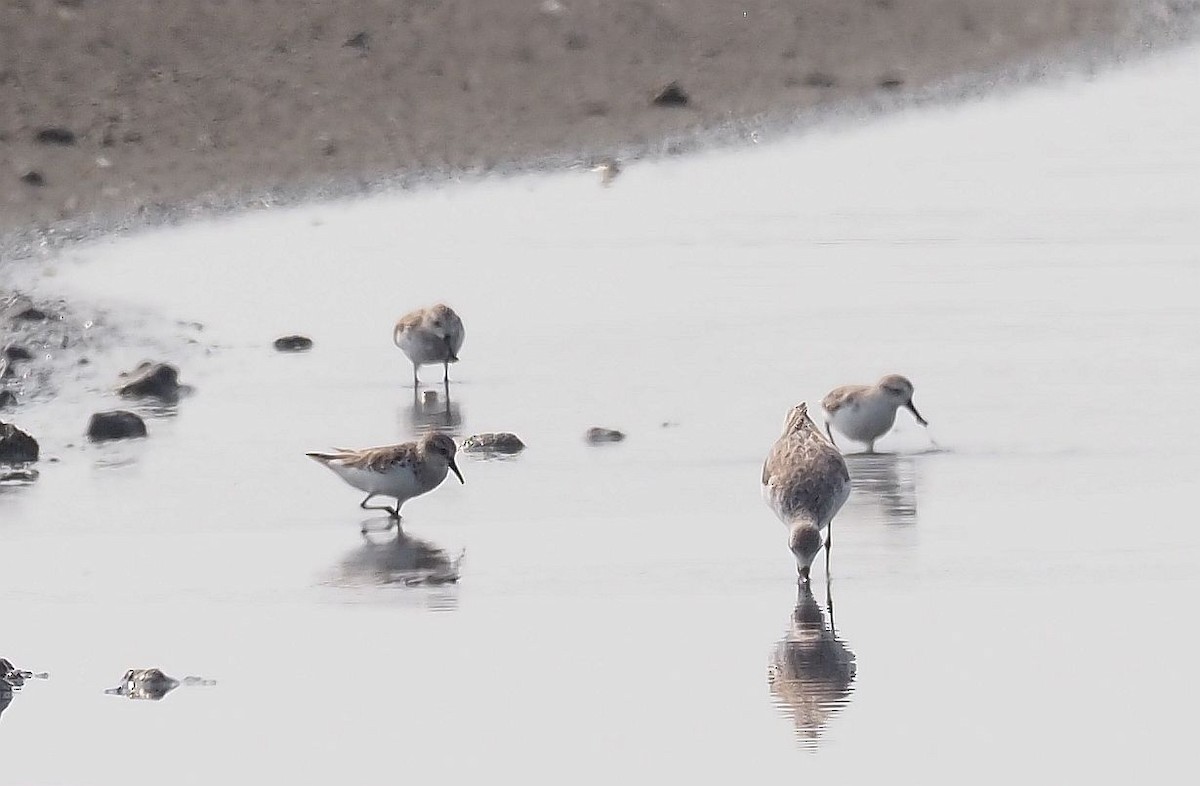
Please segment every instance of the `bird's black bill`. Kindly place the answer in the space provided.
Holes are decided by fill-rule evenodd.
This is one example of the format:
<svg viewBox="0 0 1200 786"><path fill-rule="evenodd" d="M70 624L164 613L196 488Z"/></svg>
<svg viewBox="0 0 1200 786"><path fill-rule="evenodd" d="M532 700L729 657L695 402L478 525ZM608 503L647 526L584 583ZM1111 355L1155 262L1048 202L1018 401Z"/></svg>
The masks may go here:
<svg viewBox="0 0 1200 786"><path fill-rule="evenodd" d="M914 416L919 424L923 426L929 426L928 422L924 419L910 400L904 405Z"/></svg>
<svg viewBox="0 0 1200 786"><path fill-rule="evenodd" d="M465 481L454 460L452 458L449 462L449 467L459 479L461 484L465 484Z"/></svg>
<svg viewBox="0 0 1200 786"><path fill-rule="evenodd" d="M458 359L452 347L451 338L448 336L444 338L446 350L447 362L457 362Z"/></svg>

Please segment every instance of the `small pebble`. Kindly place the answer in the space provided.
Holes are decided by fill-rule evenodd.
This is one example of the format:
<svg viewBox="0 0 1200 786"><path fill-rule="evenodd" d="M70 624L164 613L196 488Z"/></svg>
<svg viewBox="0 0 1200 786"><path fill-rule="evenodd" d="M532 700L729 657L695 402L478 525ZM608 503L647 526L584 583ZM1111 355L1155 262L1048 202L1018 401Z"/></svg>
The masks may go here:
<svg viewBox="0 0 1200 786"><path fill-rule="evenodd" d="M690 102L690 98L677 82L674 81L663 87L652 99L652 104L659 107L686 107Z"/></svg>
<svg viewBox="0 0 1200 786"><path fill-rule="evenodd" d="M619 430L597 427L591 427L586 433L586 438L589 443L596 444L619 442L625 439L625 434Z"/></svg>
<svg viewBox="0 0 1200 786"><path fill-rule="evenodd" d="M310 338L299 335L290 335L278 338L274 342L274 347L277 351L284 352L297 352L306 351L312 348L313 342Z"/></svg>
<svg viewBox="0 0 1200 786"><path fill-rule="evenodd" d="M87 437L93 441L105 441L121 439L147 437L147 431L143 419L134 413L124 410L113 410L93 414L89 421L87 429Z"/></svg>
<svg viewBox="0 0 1200 786"><path fill-rule="evenodd" d="M467 452L476 452L514 454L523 450L526 446L521 439L514 434L507 432L487 432L468 437L461 444L460 449Z"/></svg>

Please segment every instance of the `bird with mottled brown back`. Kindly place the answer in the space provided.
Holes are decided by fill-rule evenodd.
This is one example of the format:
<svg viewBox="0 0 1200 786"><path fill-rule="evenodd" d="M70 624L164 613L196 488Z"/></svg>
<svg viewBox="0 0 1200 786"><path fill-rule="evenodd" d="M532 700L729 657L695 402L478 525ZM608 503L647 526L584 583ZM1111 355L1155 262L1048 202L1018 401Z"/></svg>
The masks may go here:
<svg viewBox="0 0 1200 786"><path fill-rule="evenodd" d="M419 441L359 450L336 449L329 452L307 452L307 456L327 467L350 486L368 493L359 506L367 510L384 510L395 520L399 521L401 505L408 500L426 493L440 485L451 470L461 482L465 483L455 461L457 447L453 439L445 434L433 432L423 436ZM368 502L376 495L389 496L397 500L396 508L368 506Z"/></svg>
<svg viewBox="0 0 1200 786"><path fill-rule="evenodd" d="M788 413L783 432L774 444L763 466L762 489L765 501L788 528L789 547L795 557L800 580L809 580L811 565L822 546L822 532L825 532L826 570L828 574L831 545L830 523L850 495L849 473L841 454L823 435L808 415L806 403L800 403Z"/></svg>

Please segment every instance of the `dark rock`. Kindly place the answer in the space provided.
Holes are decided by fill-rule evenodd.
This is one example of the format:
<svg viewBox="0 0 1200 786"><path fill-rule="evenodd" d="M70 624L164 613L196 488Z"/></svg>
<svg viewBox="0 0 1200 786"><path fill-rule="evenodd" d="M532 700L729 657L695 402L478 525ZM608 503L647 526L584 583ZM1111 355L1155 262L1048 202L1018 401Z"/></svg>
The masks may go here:
<svg viewBox="0 0 1200 786"><path fill-rule="evenodd" d="M89 421L87 429L87 437L93 441L102 441L131 438L145 437L147 433L144 421L137 415L131 412L123 410L113 410L93 414Z"/></svg>
<svg viewBox="0 0 1200 786"><path fill-rule="evenodd" d="M274 342L274 348L281 352L295 352L306 351L312 348L313 342L310 338L299 335L292 335L278 338Z"/></svg>
<svg viewBox="0 0 1200 786"><path fill-rule="evenodd" d="M16 405L17 401L15 394L8 390L0 390L0 409L5 409L13 407Z"/></svg>
<svg viewBox="0 0 1200 786"><path fill-rule="evenodd" d="M6 658L0 657L0 682L4 683L13 688L20 688L24 686L28 680L35 679L49 679L49 673L36 673L18 668L10 661Z"/></svg>
<svg viewBox="0 0 1200 786"><path fill-rule="evenodd" d="M38 143L67 146L76 144L76 136L74 132L64 127L46 127L37 131L35 139Z"/></svg>
<svg viewBox="0 0 1200 786"><path fill-rule="evenodd" d="M160 700L168 693L180 685L180 681L170 677L156 667L149 669L132 669L128 670L117 687L106 689L105 694L124 696L131 699Z"/></svg>
<svg viewBox="0 0 1200 786"><path fill-rule="evenodd" d="M0 468L0 482L14 484L31 483L40 475L36 469L25 467L20 468L10 469Z"/></svg>
<svg viewBox="0 0 1200 786"><path fill-rule="evenodd" d="M21 176L20 179L25 184L38 187L44 186L46 182L44 176L40 171L34 170L30 170Z"/></svg>
<svg viewBox="0 0 1200 786"><path fill-rule="evenodd" d="M33 356L32 352L24 347L12 345L7 345L4 350L4 354L10 361L23 360L32 360Z"/></svg>
<svg viewBox="0 0 1200 786"><path fill-rule="evenodd" d="M837 79L833 75L817 71L809 73L805 78L804 82L807 86L826 89L836 87L837 83Z"/></svg>
<svg viewBox="0 0 1200 786"><path fill-rule="evenodd" d="M519 437L509 432L487 432L468 437L461 444L460 449L467 452L514 454L524 449L525 445Z"/></svg>
<svg viewBox="0 0 1200 786"><path fill-rule="evenodd" d="M355 48L365 55L369 49L369 41L370 37L368 32L364 31L360 31L346 40L343 44L344 47Z"/></svg>
<svg viewBox="0 0 1200 786"><path fill-rule="evenodd" d="M591 427L586 433L586 438L589 443L596 444L619 442L625 439L625 434L619 430L597 427Z"/></svg>
<svg viewBox="0 0 1200 786"><path fill-rule="evenodd" d="M881 88L889 90L894 90L898 89L904 85L904 79L898 76L886 76L879 79L878 86Z"/></svg>
<svg viewBox="0 0 1200 786"><path fill-rule="evenodd" d="M116 389L120 395L128 397L154 397L164 401L176 401L181 393L177 369L169 364L144 361L131 372L121 374L128 379Z"/></svg>
<svg viewBox="0 0 1200 786"><path fill-rule="evenodd" d="M664 87L656 94L652 100L653 106L666 107L684 107L690 104L690 98L677 82L673 81Z"/></svg>
<svg viewBox="0 0 1200 786"><path fill-rule="evenodd" d="M39 446L37 442L32 436L11 424L6 424L0 421L0 463L8 463L12 464L34 462L38 460L39 452Z"/></svg>
<svg viewBox="0 0 1200 786"><path fill-rule="evenodd" d="M44 321L50 318L48 313L34 306L30 306L14 314L14 319L29 321Z"/></svg>

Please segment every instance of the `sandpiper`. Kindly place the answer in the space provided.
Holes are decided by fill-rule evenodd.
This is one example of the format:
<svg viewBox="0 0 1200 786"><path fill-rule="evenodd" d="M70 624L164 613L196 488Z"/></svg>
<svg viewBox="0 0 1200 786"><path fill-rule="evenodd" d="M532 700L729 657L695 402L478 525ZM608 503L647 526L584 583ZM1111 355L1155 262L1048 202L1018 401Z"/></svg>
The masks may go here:
<svg viewBox="0 0 1200 786"><path fill-rule="evenodd" d="M831 544L831 521L849 497L850 485L848 469L839 451L821 433L807 413L807 406L803 402L790 409L782 434L773 446L763 466L762 487L764 498L777 516L789 528L789 546L795 557L800 580L808 581L812 563L822 546L822 529L827 531L824 545L826 552L826 572L828 576Z"/></svg>
<svg viewBox="0 0 1200 786"><path fill-rule="evenodd" d="M828 393L821 402L826 414L825 428L831 442L833 438L830 425L850 439L867 444L867 453L874 453L874 442L891 429L895 421L897 409L902 406L909 410L923 427L929 424L919 413L912 401L914 387L906 377L896 374L889 374L880 379L875 386L855 385L841 386Z"/></svg>
<svg viewBox="0 0 1200 786"><path fill-rule="evenodd" d="M413 364L414 388L419 385L418 370L421 365L441 363L444 367L444 383L448 384L448 364L458 361L458 353L462 345L465 333L462 321L455 311L444 304L439 303L431 307L419 309L402 316L394 326L393 341Z"/></svg>
<svg viewBox="0 0 1200 786"><path fill-rule="evenodd" d="M385 510L397 521L400 517L400 509L404 502L433 490L446 478L448 471L453 471L461 483L465 482L455 462L456 446L452 438L439 432L433 432L423 436L419 441L360 450L336 449L330 453L310 452L305 454L327 467L349 485L368 494L359 507L368 510ZM378 495L394 497L397 501L396 508L384 506L367 506L368 501Z"/></svg>

